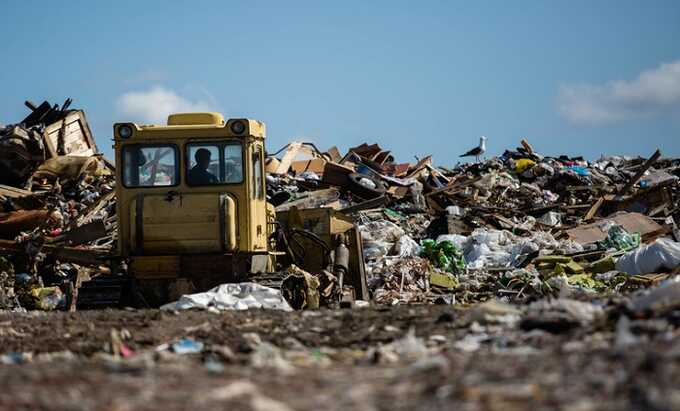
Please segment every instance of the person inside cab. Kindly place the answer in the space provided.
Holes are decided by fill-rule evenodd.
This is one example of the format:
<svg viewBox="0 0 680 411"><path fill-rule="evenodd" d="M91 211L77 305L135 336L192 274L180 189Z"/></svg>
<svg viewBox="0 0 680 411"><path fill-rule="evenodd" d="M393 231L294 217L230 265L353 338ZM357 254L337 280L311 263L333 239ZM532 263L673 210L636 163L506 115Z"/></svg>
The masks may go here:
<svg viewBox="0 0 680 411"><path fill-rule="evenodd" d="M204 148L196 150L195 157L196 165L191 168L188 173L188 183L191 185L206 185L219 183L217 177L208 171L211 160L211 152Z"/></svg>

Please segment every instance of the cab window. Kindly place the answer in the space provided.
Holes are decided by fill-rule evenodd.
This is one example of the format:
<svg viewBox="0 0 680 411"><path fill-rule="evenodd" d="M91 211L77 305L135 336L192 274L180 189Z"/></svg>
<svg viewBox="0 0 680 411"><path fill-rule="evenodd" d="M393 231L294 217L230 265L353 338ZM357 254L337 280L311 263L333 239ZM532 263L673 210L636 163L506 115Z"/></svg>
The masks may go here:
<svg viewBox="0 0 680 411"><path fill-rule="evenodd" d="M252 197L256 199L264 199L264 192L262 167L262 149L258 146L254 146L252 154L253 179L252 186Z"/></svg>
<svg viewBox="0 0 680 411"><path fill-rule="evenodd" d="M123 168L123 184L127 187L145 187L168 186L176 186L179 180L178 151L176 145L128 145L123 148L122 156Z"/></svg>
<svg viewBox="0 0 680 411"><path fill-rule="evenodd" d="M203 143L191 143L186 145L187 165L187 184L191 186L200 186L222 184L229 184L242 183L243 177L242 144L237 141L227 141L223 142Z"/></svg>

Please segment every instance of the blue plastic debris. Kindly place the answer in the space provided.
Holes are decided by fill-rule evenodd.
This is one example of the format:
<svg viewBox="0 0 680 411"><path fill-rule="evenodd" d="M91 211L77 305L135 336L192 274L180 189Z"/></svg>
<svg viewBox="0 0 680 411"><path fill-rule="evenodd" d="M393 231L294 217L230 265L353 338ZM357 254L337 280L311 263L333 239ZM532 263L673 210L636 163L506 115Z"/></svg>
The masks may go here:
<svg viewBox="0 0 680 411"><path fill-rule="evenodd" d="M30 356L24 353L20 352L9 352L0 356L0 364L5 365L21 364L27 362Z"/></svg>
<svg viewBox="0 0 680 411"><path fill-rule="evenodd" d="M26 273L16 273L15 278L15 283L17 287L23 287L29 284L32 278L30 274Z"/></svg>
<svg viewBox="0 0 680 411"><path fill-rule="evenodd" d="M178 354L189 354L200 353L203 349L203 343L189 338L184 338L172 344L172 351Z"/></svg>
<svg viewBox="0 0 680 411"><path fill-rule="evenodd" d="M577 174L581 176L588 176L589 174L588 168L581 166L571 165L573 166L569 166L569 169Z"/></svg>
<svg viewBox="0 0 680 411"><path fill-rule="evenodd" d="M224 372L225 368L224 364L217 359L213 357L209 357L204 363L204 366L209 372L214 373L220 373Z"/></svg>

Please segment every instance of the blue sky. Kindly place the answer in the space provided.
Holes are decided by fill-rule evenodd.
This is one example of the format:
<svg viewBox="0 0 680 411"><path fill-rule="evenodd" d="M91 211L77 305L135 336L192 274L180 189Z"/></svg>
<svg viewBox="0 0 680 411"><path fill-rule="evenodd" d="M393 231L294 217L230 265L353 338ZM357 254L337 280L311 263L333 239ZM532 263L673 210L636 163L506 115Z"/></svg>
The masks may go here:
<svg viewBox="0 0 680 411"><path fill-rule="evenodd" d="M111 124L116 121L157 121L169 110L217 110L229 117L252 117L268 123L269 149L274 151L292 139L309 139L324 148L337 144L342 150L362 142L378 142L403 161L431 153L439 165L454 165L461 153L477 144L479 135L486 135L491 156L516 146L524 136L543 154L569 154L597 158L601 153L649 155L657 146L667 155L680 156L680 2L676 1L397 1L289 2L271 1L193 1L44 2L4 0L1 7L0 44L0 123L18 122L26 113L23 100L60 102L72 96L75 106L85 109L101 150L111 156Z"/></svg>

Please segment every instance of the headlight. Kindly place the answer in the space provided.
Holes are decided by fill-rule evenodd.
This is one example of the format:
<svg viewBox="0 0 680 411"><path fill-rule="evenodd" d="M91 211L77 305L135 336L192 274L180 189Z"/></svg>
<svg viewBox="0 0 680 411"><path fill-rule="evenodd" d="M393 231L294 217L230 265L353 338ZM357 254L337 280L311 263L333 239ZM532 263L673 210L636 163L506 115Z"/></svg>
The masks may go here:
<svg viewBox="0 0 680 411"><path fill-rule="evenodd" d="M233 122L232 122L230 126L230 129L233 134L235 134L239 135L245 132L246 128L245 122L238 120Z"/></svg>
<svg viewBox="0 0 680 411"><path fill-rule="evenodd" d="M133 133L133 129L131 125L125 124L118 127L118 134L121 139L126 139L131 137Z"/></svg>

